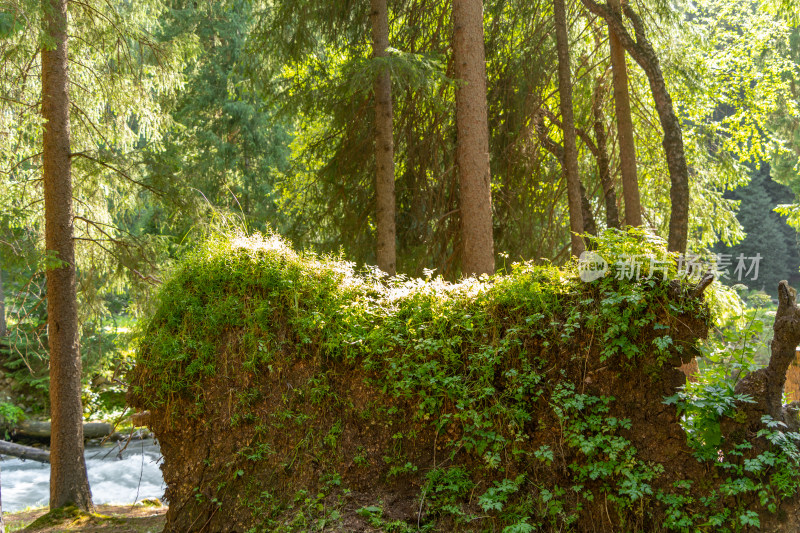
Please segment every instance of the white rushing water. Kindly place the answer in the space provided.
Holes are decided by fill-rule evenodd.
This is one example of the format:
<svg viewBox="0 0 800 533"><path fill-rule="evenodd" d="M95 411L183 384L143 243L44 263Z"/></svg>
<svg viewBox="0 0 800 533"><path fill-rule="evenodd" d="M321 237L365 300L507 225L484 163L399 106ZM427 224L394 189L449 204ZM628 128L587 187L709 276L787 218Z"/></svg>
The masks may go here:
<svg viewBox="0 0 800 533"><path fill-rule="evenodd" d="M119 452L124 442L109 444L102 447L87 447L85 453L88 475L94 503L130 504L145 498L162 498L165 487L159 466L161 454L158 447L152 440L130 441L127 448L119 459ZM48 505L50 465L3 456L0 462L0 482L3 512L14 512L30 507L38 507Z"/></svg>

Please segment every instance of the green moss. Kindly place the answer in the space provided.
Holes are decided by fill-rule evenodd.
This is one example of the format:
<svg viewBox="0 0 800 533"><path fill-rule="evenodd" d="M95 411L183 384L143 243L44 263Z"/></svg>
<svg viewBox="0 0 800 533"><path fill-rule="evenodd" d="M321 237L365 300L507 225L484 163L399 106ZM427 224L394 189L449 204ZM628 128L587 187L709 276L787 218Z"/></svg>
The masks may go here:
<svg viewBox="0 0 800 533"><path fill-rule="evenodd" d="M533 527L574 528L582 509L602 501L628 530L648 516L644 506L659 503L670 512L670 525L715 520L728 524L753 518L749 515L717 516L715 510L727 508L723 499L688 494L683 486L666 490L655 485L665 471L661 464L641 459L631 440L632 421L617 414L636 408L628 405L615 410L613 395L586 393L586 363L592 356L595 367L660 380L664 369L697 352L697 344L713 318L706 303L685 296L696 282L679 277L670 262L669 279L617 279L614 270L591 283L581 282L576 262L560 267L518 263L506 274L451 283L438 279L387 278L336 259L293 252L278 238L255 236L216 237L187 257L161 291L154 315L141 328L133 392L140 407L167 410L174 403L211 426L221 421L231 428L254 427L253 436L217 476L231 494L248 472L271 464L276 476L291 476L305 455L316 459L320 473L346 461L365 471L383 458L386 481L417 475L425 489L422 499L433 522L443 517L458 524L477 524L488 517L511 531L531 531ZM288 512L303 524L313 509L319 509L320 520L329 520L331 511L320 495L287 502L274 495L288 492L247 480L245 505L273 521ZM596 242L596 251L611 263L628 256L661 260L668 256L662 243L634 230L629 233L608 232ZM344 416L381 424L392 438L387 448L369 454L357 442L343 458ZM422 470L408 448L425 430L437 435L438 456L448 467ZM364 377L358 382L376 393L357 408L336 392L334 375L346 370ZM290 387L281 382L280 399L259 412L265 378L300 366L311 370L295 375ZM205 402L211 379L230 380L231 393L225 392L224 418ZM271 431L298 437L289 444L267 441ZM679 511L684 503L707 509L693 518ZM383 523L384 515L368 506L370 522ZM548 469L559 473L533 479ZM567 471L568 484L556 482ZM660 409L662 398L648 399Z"/></svg>
<svg viewBox="0 0 800 533"><path fill-rule="evenodd" d="M475 387L484 387L497 362L510 354L525 355L516 348L522 336L534 336L551 345L567 343L578 329L592 328L604 341L604 357L637 358L642 348L635 342L643 328L653 325L659 300L665 305L667 284L654 279L637 281L616 280L612 274L590 284L579 281L575 263L562 268L516 263L509 274L452 284L436 279L425 281L402 278L382 279L371 272L356 273L350 263L293 252L276 237L219 237L188 256L161 292L155 314L141 328L137 365L155 379L147 382L147 399L154 408L178 394L189 395L201 394L201 379L218 372L219 352L235 338L237 356L252 372L282 357L313 357L357 361L367 369L383 368L397 395L428 394L435 387L425 405L433 409L444 398L474 397ZM665 255L661 244L614 233L599 242L598 252L610 257L623 253L652 256ZM473 372L468 382L456 376L463 365L486 370L483 376ZM517 364L530 370L539 364L535 358L521 357ZM703 313L705 309L672 308L669 314L676 316L686 312ZM656 341L667 345L673 340L666 337ZM439 383L446 376L457 378Z"/></svg>
<svg viewBox="0 0 800 533"><path fill-rule="evenodd" d="M23 530L27 532L32 532L57 526L65 527L69 529L89 524L121 522L122 520L105 515L83 511L74 506L65 506L53 510L38 518Z"/></svg>

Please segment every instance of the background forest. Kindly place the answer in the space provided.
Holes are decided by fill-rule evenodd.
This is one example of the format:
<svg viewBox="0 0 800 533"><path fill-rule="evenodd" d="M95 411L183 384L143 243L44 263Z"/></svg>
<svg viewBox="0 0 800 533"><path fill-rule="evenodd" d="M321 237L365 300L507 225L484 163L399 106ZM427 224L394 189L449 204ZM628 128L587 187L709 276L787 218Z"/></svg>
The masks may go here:
<svg viewBox="0 0 800 533"><path fill-rule="evenodd" d="M339 256L360 266L379 264L375 140L382 134L375 113L379 82L390 79L394 178L396 271L404 276L439 275L454 281L463 274L460 196L455 160L457 151L456 94L460 83L453 57L451 3L431 0L388 1L388 47L375 54L370 2L264 1L69 1L69 58L74 224L86 416L123 409L133 327L172 264L212 231L236 229L279 232L300 249ZM690 178L688 251L705 256L716 253L763 257L758 280L738 289L745 300L731 303L733 319L771 300L780 279L800 280L800 203L800 36L793 7L764 0L631 1L641 30L656 53L681 126ZM553 3L536 0L488 0L483 2L494 253L497 272L523 260L559 264L569 261L571 239L561 110ZM23 415L46 415L48 408L48 352L45 272L53 259L44 252L41 86L42 11L37 3L11 0L0 3L0 281L3 414L9 422ZM584 231L591 234L632 223L623 195L621 151L607 25L584 2L566 1L570 70ZM658 113L646 73L628 56L627 71L642 224L666 239L673 205Z"/></svg>

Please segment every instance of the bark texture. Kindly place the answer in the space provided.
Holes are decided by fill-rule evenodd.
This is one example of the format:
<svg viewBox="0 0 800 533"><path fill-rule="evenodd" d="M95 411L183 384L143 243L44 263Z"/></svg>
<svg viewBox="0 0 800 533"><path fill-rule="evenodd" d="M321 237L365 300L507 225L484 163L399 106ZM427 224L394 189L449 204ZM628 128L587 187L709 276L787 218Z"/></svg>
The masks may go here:
<svg viewBox="0 0 800 533"><path fill-rule="evenodd" d="M50 348L50 395L52 428L51 447L50 509L72 504L83 510L91 510L92 504L83 451L83 425L81 399L81 368L76 291L76 272L74 255L67 52L67 0L43 0L44 29L46 40L42 52L42 114L45 121L43 136L43 172L45 211L45 247L50 258L46 274L47 286L48 340Z"/></svg>
<svg viewBox="0 0 800 533"><path fill-rule="evenodd" d="M389 68L382 70L374 84L375 110L376 193L377 264L380 269L391 275L396 274L396 238L395 193L392 94ZM389 29L387 0L371 0L371 17L373 45L373 58L387 57L389 45Z"/></svg>
<svg viewBox="0 0 800 533"><path fill-rule="evenodd" d="M603 188L607 227L619 229L621 226L619 216L615 186L611 174L607 143L607 136L603 106L606 92L604 79L599 78L594 91L592 112L593 118L593 127L596 145L595 155L597 162L600 182Z"/></svg>
<svg viewBox="0 0 800 533"><path fill-rule="evenodd" d="M560 102L564 139L564 152L563 165L567 186L572 250L572 254L577 257L586 249L583 239L580 235L584 229L581 200L581 187L578 170L576 138L572 97L572 85L570 67L568 30L565 4L564 0L554 0L554 10L556 43L558 59L558 78Z"/></svg>
<svg viewBox="0 0 800 533"><path fill-rule="evenodd" d="M579 183L581 198L581 207L583 226L583 233L595 236L597 235L597 227L590 201L585 188L582 182Z"/></svg>
<svg viewBox="0 0 800 533"><path fill-rule="evenodd" d="M685 252L688 240L689 194L689 172L686 160L680 121L675 113L671 97L667 89L656 53L646 36L643 22L636 12L627 4L622 5L622 11L633 27L635 39L626 29L620 12L613 10L609 5L596 3L592 0L582 0L583 5L592 13L603 18L613 34L617 37L624 48L646 73L664 134L662 145L665 151L671 182L670 196L671 202L671 210L669 226L668 249L675 252Z"/></svg>
<svg viewBox="0 0 800 533"><path fill-rule="evenodd" d="M487 89L483 25L483 9L482 0L453 0L453 14L454 32L453 41L455 76L458 81L456 92L456 117L457 137L456 162L459 177L462 251L462 268L465 275L493 273L495 265L494 255L489 150L488 118L486 94Z"/></svg>
<svg viewBox="0 0 800 533"><path fill-rule="evenodd" d="M609 31L610 56L612 66L615 108L617 119L620 150L620 167L625 207L625 222L627 226L642 226L641 205L639 193L634 132L631 113L628 77L625 50L615 32ZM609 0L609 5L619 15L621 8L620 0Z"/></svg>

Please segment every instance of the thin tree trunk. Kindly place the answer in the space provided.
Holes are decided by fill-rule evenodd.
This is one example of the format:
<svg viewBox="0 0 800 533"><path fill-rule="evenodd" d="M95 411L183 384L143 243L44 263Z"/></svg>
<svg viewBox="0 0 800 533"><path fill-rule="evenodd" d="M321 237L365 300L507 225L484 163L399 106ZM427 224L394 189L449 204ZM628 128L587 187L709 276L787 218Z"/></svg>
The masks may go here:
<svg viewBox="0 0 800 533"><path fill-rule="evenodd" d="M42 52L42 116L45 121L43 136L43 174L45 209L45 247L49 258L46 274L47 286L48 340L50 347L50 396L52 429L51 446L50 509L72 504L83 510L91 510L92 504L84 457L81 394L81 370L76 291L76 272L74 255L67 54L67 0L42 0L45 40Z"/></svg>
<svg viewBox="0 0 800 533"><path fill-rule="evenodd" d="M489 155L488 116L486 94L486 73L483 26L483 9L482 0L453 0L453 14L454 32L453 41L455 76L458 81L456 92L456 119L457 137L456 160L459 178L462 249L462 268L464 275L493 273L495 269L493 235L490 162Z"/></svg>
<svg viewBox="0 0 800 533"><path fill-rule="evenodd" d="M592 209L591 202L590 202L585 188L582 182L579 183L581 198L581 206L583 225L583 233L595 236L597 235L597 226Z"/></svg>
<svg viewBox="0 0 800 533"><path fill-rule="evenodd" d="M392 97L390 72L387 67L381 71L374 84L375 102L375 118L376 136L375 140L376 160L376 189L377 263L379 268L390 275L396 274L396 245L395 192ZM389 29L387 0L371 0L371 16L374 57L387 57L389 45Z"/></svg>
<svg viewBox="0 0 800 533"><path fill-rule="evenodd" d="M2 277L2 270L0 270L0 337L5 337L7 334L7 326L5 308L5 302L4 287Z"/></svg>
<svg viewBox="0 0 800 533"><path fill-rule="evenodd" d="M578 169L576 138L572 97L572 87L570 67L568 31L565 0L553 0L556 40L558 60L558 76L560 103L560 108L562 116L562 126L564 137L564 172L566 176L571 236L572 254L577 257L585 250L585 243L580 235L584 229L581 201L581 188Z"/></svg>
<svg viewBox="0 0 800 533"><path fill-rule="evenodd" d="M671 202L671 211L669 225L668 250L676 252L685 252L688 240L688 224L690 195L688 166L686 160L680 121L675 113L671 97L667 89L656 53L646 36L643 21L628 4L622 5L622 10L634 29L636 40L632 37L625 27L620 13L613 11L610 6L596 3L592 0L582 0L583 5L591 12L603 18L625 49L646 73L664 134L662 145L665 151L671 182L670 196Z"/></svg>
<svg viewBox="0 0 800 533"><path fill-rule="evenodd" d="M621 228L617 204L617 198L614 184L611 174L607 143L607 135L605 127L605 117L603 111L603 103L605 92L604 79L598 78L593 97L593 105L592 109L594 121L593 126L597 150L597 158L599 178L603 188L606 213L606 225L610 228Z"/></svg>
<svg viewBox="0 0 800 533"><path fill-rule="evenodd" d="M542 121L542 113L534 119L534 126L541 144L547 150L557 158L562 168L562 173L566 177L564 160L565 154L564 148L550 137ZM592 211L590 202L583 183L579 181L581 209L583 224L583 228L582 232L592 235L597 235L597 225ZM597 147L587 144L592 153L597 153ZM589 138L584 140L591 141Z"/></svg>
<svg viewBox="0 0 800 533"><path fill-rule="evenodd" d="M609 31L610 54L613 74L614 97L617 120L620 151L620 162L625 212L625 225L637 227L642 225L641 204L638 184L636 154L633 125L631 113L628 76L626 63L625 50L615 32ZM620 0L609 0L609 4L618 14L621 10Z"/></svg>

